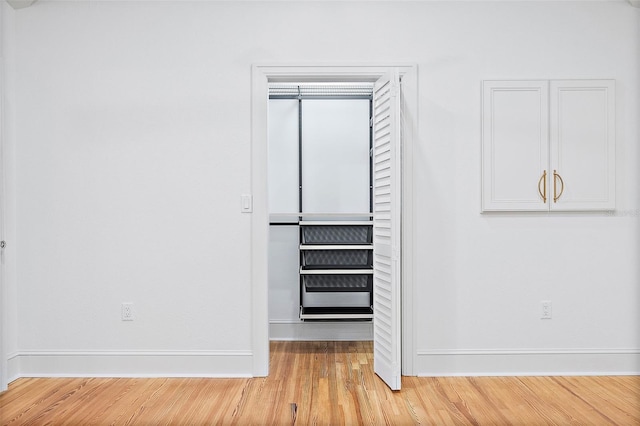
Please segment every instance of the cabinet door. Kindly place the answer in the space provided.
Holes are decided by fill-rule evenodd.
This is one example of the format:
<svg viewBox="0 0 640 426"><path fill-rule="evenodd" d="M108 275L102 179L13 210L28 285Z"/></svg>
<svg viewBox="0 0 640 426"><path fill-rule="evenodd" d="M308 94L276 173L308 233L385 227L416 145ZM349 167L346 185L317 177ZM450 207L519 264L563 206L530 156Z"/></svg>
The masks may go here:
<svg viewBox="0 0 640 426"><path fill-rule="evenodd" d="M552 210L609 210L615 208L615 83L611 80L560 80L551 82L550 107L550 187L551 201L550 205Z"/></svg>
<svg viewBox="0 0 640 426"><path fill-rule="evenodd" d="M485 81L483 85L482 154L482 211L525 211L548 210L548 192L545 186L549 179L548 160L548 81Z"/></svg>

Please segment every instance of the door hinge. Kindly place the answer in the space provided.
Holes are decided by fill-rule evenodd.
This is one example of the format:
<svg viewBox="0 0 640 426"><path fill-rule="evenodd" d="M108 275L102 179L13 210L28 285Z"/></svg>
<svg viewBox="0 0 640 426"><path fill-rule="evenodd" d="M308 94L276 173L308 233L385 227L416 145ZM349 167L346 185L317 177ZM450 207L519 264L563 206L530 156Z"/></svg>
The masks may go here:
<svg viewBox="0 0 640 426"><path fill-rule="evenodd" d="M390 95L391 97L395 97L398 95L399 91L398 87L396 84L392 84L390 90Z"/></svg>

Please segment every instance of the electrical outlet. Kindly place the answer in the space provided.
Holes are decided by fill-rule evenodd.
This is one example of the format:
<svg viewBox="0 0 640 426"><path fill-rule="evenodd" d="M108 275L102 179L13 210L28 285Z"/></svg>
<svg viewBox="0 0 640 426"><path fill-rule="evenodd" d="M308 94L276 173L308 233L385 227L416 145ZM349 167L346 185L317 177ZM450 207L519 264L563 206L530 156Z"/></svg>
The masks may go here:
<svg viewBox="0 0 640 426"><path fill-rule="evenodd" d="M552 319L552 302L547 300L548 301L541 301L541 319Z"/></svg>
<svg viewBox="0 0 640 426"><path fill-rule="evenodd" d="M121 308L121 320L124 321L133 321L134 319L133 303L122 303Z"/></svg>

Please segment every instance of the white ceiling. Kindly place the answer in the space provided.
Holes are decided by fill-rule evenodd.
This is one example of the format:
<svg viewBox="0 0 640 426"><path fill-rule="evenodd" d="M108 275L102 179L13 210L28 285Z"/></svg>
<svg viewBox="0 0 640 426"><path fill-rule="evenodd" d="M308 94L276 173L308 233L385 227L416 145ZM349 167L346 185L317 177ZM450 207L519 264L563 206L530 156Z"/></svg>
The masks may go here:
<svg viewBox="0 0 640 426"><path fill-rule="evenodd" d="M15 9L19 9L28 7L32 5L39 0L5 0ZM629 4L635 7L640 7L640 0L627 0ZM200 0L203 1L222 1L220 0ZM519 1L517 0L501 0L504 1ZM424 1L438 1L436 0L421 0ZM340 1L338 0L325 0L328 1ZM580 0L567 0L570 1L582 1ZM363 1L361 0L350 0L353 1ZM405 0L394 0L397 1L407 1ZM543 1L549 1L547 0L540 0Z"/></svg>

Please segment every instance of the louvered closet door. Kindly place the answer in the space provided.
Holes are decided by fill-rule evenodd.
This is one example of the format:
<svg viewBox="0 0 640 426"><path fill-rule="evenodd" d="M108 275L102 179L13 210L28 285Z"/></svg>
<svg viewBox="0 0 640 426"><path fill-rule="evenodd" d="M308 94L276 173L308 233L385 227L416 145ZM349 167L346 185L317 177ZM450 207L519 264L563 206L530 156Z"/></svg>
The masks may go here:
<svg viewBox="0 0 640 426"><path fill-rule="evenodd" d="M374 254L373 262L374 276L374 370L394 391L401 388L400 262L400 157L400 130L399 115L400 109L399 76L394 72L377 80L374 89L373 109L374 151L373 167L374 183L374 217L373 232Z"/></svg>

